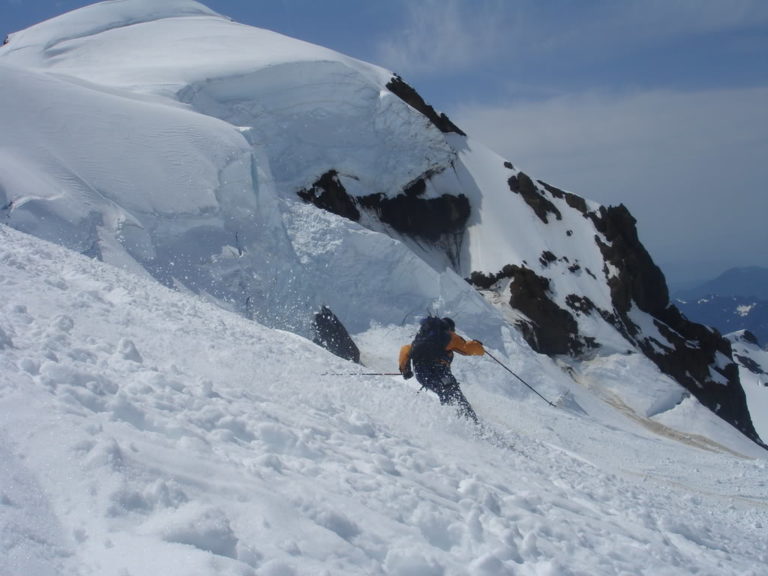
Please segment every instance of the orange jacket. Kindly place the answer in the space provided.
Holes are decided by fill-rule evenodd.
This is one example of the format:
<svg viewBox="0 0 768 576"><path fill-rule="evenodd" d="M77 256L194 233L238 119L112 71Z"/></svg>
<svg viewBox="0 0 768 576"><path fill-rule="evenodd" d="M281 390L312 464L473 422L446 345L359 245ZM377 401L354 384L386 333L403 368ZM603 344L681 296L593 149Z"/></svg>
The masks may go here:
<svg viewBox="0 0 768 576"><path fill-rule="evenodd" d="M479 341L473 340L466 340L454 332L451 332L451 339L444 349L449 352L456 352L463 355L473 355L480 356L485 354L484 346ZM410 369L410 362L411 344L402 347L399 356L399 369L402 374ZM452 361L452 354L449 354L450 358L448 362Z"/></svg>

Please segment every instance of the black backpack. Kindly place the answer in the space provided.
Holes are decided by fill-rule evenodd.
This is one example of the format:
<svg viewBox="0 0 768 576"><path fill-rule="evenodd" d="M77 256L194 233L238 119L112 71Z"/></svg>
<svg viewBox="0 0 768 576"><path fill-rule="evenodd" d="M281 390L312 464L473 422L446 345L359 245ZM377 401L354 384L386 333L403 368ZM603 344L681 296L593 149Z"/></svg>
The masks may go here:
<svg viewBox="0 0 768 576"><path fill-rule="evenodd" d="M421 320L421 326L414 339L411 349L411 359L416 364L431 363L450 358L450 353L445 350L451 339L450 328L447 322L442 319L437 317L430 316Z"/></svg>

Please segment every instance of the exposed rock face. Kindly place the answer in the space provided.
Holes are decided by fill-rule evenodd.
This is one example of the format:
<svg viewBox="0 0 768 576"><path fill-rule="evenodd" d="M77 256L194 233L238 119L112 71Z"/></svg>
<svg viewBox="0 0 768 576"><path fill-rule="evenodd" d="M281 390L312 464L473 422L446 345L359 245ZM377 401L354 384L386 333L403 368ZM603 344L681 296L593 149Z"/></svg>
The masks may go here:
<svg viewBox="0 0 768 576"><path fill-rule="evenodd" d="M343 325L333 312L328 307L323 306L313 319L312 326L315 336L313 341L338 356L356 363L360 363L360 351Z"/></svg>
<svg viewBox="0 0 768 576"><path fill-rule="evenodd" d="M660 369L671 376L684 386L706 406L736 427L751 439L757 439L746 404L746 398L740 382L737 365L732 361L733 355L730 343L718 333L704 326L690 322L682 316L676 308L670 307L655 325L673 348L660 352L652 339L648 338L641 340L639 344L644 353L658 365Z"/></svg>
<svg viewBox="0 0 768 576"><path fill-rule="evenodd" d="M586 216L588 212L587 202L584 198L568 192L561 190L542 181L538 180L537 182L556 198L564 199L569 206L577 210Z"/></svg>
<svg viewBox="0 0 768 576"><path fill-rule="evenodd" d="M751 332L747 330L745 330L742 336L743 340L747 342L755 345L758 346L759 344L758 338Z"/></svg>
<svg viewBox="0 0 768 576"><path fill-rule="evenodd" d="M586 348L594 346L594 339L580 336L577 323L571 313L561 308L551 299L550 280L537 274L532 270L524 266L508 265L499 273L492 276L474 272L469 279L470 283L481 289L488 289L501 280L510 279L510 305L524 314L530 321L521 321L517 324L529 345L538 352L549 355L566 355L579 356ZM578 305L586 306L587 300Z"/></svg>
<svg viewBox="0 0 768 576"><path fill-rule="evenodd" d="M364 196L351 196L344 187L336 170L330 170L324 174L309 188L298 191L298 196L318 207L354 221L360 221L361 209L371 212L376 219L400 233L435 245L443 250L451 262L457 264L465 230L471 211L469 199L463 193L443 194L438 197L425 198L427 183L437 172L444 170L446 166L427 171L418 178L404 186L401 192L395 196L382 193L374 193ZM467 135L444 114L439 114L409 85L396 74L385 87L422 114L443 133Z"/></svg>
<svg viewBox="0 0 768 576"><path fill-rule="evenodd" d="M757 443L762 443L753 426L730 343L717 332L688 320L670 302L665 278L639 240L635 220L625 206L602 207L591 213L583 199L539 182L553 197L561 199L592 222L596 231L594 238L605 263L603 273L610 290L612 310L599 309L586 295L568 294L564 299L566 309L556 303L550 279L526 266L508 265L496 274L471 273L469 282L480 289L498 288L502 280L509 280L509 306L523 313L527 319L518 321L518 327L531 347L544 354L579 356L600 344L592 336L580 333L574 314L590 315L596 313L620 332L632 347L642 352L664 372L690 391L699 401ZM511 191L520 194L542 223L550 223L561 219L561 212L526 174L521 172L508 180ZM661 338L644 333L632 318L632 309L638 309L650 315ZM543 271L559 261L571 263L546 249L538 259ZM574 273L581 269L577 264L570 264L567 270Z"/></svg>
<svg viewBox="0 0 768 576"><path fill-rule="evenodd" d="M614 276L608 275L614 306L620 314L625 315L633 300L640 309L654 316L662 313L669 304L669 295L665 279L661 271L653 262L649 254L639 240L636 228L636 221L623 204L616 207L601 208L599 214L592 217L596 229L604 235L608 242L604 243L596 235L596 241L600 247L606 262L618 269L618 274Z"/></svg>
<svg viewBox="0 0 768 576"><path fill-rule="evenodd" d="M740 383L737 366L734 362L730 342L715 331L689 321L670 303L665 278L639 240L634 219L626 208L622 205L617 207L603 208L594 220L596 227L610 243L606 244L596 239L608 264L619 271L609 279L614 309L624 323L636 337L636 342L645 355L655 362L660 369L685 387L701 402L752 439L759 442L750 417L744 392ZM667 342L659 342L650 337L642 337L627 315L633 303L656 319L656 326Z"/></svg>
<svg viewBox="0 0 768 576"><path fill-rule="evenodd" d="M467 135L460 129L443 113L438 114L432 106L428 105L418 93L400 77L395 75L385 87L405 102L428 118L441 132L448 133L452 132L462 135Z"/></svg>
<svg viewBox="0 0 768 576"><path fill-rule="evenodd" d="M512 192L520 194L535 213L544 223L548 223L548 216L551 215L558 220L562 219L561 213L550 200L540 193L533 181L527 174L520 172L518 174L511 176L508 180L509 187Z"/></svg>
<svg viewBox="0 0 768 576"><path fill-rule="evenodd" d="M578 328L576 321L568 311L562 309L548 298L549 280L537 275L530 269L511 265L508 270L511 274L512 282L510 286L510 304L533 320L534 324L526 323L522 324L523 334L527 341L535 343L534 348L552 354L574 354L580 351L577 338Z"/></svg>
<svg viewBox="0 0 768 576"><path fill-rule="evenodd" d="M311 203L318 207L338 215L354 221L358 221L360 217L360 213L356 206L355 200L348 194L339 179L338 174L335 170L331 170L322 175L314 184L311 188L299 191L298 193L299 197L306 201Z"/></svg>
<svg viewBox="0 0 768 576"><path fill-rule="evenodd" d="M361 197L354 197L348 194L341 182L336 171L328 171L311 188L299 191L298 195L306 201L312 203L318 207L354 221L359 221L361 216L360 208L374 213L379 221L390 226L399 233L417 238L442 247L452 261L456 261L465 229L471 210L468 198L464 194L454 195L444 194L436 198L423 198L426 188L426 181L435 174L427 173L405 186L402 192L394 197L388 197L383 194L373 194Z"/></svg>
<svg viewBox="0 0 768 576"><path fill-rule="evenodd" d="M734 356L738 359L740 363L753 373L758 375L762 375L766 374L766 373L759 364L750 358L743 355L735 354ZM768 386L768 382L764 385Z"/></svg>
<svg viewBox="0 0 768 576"><path fill-rule="evenodd" d="M427 241L436 242L444 235L463 234L467 220L470 214L470 206L468 198L462 194L456 196L445 194L437 198L421 198L426 189L427 175L408 185L401 194L393 198L388 198L381 194L370 195L360 199L361 205L376 212L380 220L401 233L422 238Z"/></svg>

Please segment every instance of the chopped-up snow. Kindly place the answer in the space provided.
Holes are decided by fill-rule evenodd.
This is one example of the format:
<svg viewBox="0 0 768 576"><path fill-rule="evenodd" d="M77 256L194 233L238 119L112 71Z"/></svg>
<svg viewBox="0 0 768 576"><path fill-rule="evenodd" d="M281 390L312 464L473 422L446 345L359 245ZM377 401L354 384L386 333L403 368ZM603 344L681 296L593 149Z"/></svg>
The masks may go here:
<svg viewBox="0 0 768 576"><path fill-rule="evenodd" d="M0 449L4 464L0 473L0 574L79 574L425 574L760 574L767 559L765 453L695 402L659 423L645 415L665 407L660 396L656 408L618 404L611 386L649 388L662 376L618 358L578 377L581 385L513 340L493 353L545 395L567 388L570 408L550 408L489 359L458 359L457 373L478 413L505 441L484 438L430 395L398 377L353 376L362 369L342 361L297 336L266 328L193 298L1 226L0 231L0 321L5 345L0 356ZM373 370L393 370L397 345L415 329L380 326L357 338ZM696 422L707 422L706 439L684 430Z"/></svg>
<svg viewBox="0 0 768 576"><path fill-rule="evenodd" d="M168 574L319 573L409 573L426 569L448 574L536 573L549 568L576 573L674 573L692 568L726 574L758 574L767 555L760 522L764 522L765 459L749 460L713 443L706 449L653 433L577 387L578 400L599 417L573 415L540 404L490 363L466 358L459 373L478 412L505 435L513 450L485 441L429 396L399 379L349 376L357 370L295 336L266 329L214 307L4 228L0 250L4 348L1 393L5 474L16 481L3 487L3 505L10 512L23 505L32 515L3 515L3 532L17 534L4 548L9 573L164 573ZM566 378L526 355L503 358L543 391L541 377ZM758 455L759 449L711 416L714 433L735 450ZM372 355L406 336L406 332L382 328L361 339ZM621 362L590 379L590 387L620 381ZM677 462L674 477L659 467L666 457ZM642 385L659 375L633 373ZM382 368L394 364L392 356L378 358Z"/></svg>

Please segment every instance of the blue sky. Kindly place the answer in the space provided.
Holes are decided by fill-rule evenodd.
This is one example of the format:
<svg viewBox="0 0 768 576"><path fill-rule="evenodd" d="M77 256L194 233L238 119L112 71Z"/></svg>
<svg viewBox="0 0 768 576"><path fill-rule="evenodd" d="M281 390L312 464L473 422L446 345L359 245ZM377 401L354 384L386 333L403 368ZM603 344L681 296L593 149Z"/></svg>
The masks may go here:
<svg viewBox="0 0 768 576"><path fill-rule="evenodd" d="M715 275L732 266L768 264L768 2L761 0L209 0L202 3L238 21L310 41L394 70L471 135L537 178L605 204L626 204L638 220L639 236L672 283ZM0 0L0 33L5 34L91 2L71 0Z"/></svg>

